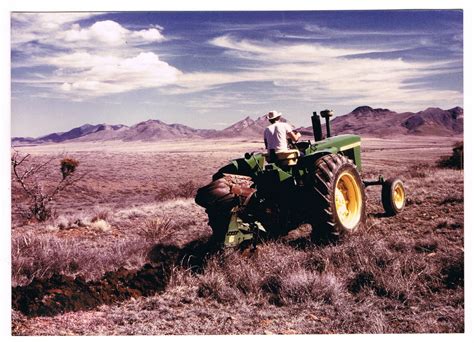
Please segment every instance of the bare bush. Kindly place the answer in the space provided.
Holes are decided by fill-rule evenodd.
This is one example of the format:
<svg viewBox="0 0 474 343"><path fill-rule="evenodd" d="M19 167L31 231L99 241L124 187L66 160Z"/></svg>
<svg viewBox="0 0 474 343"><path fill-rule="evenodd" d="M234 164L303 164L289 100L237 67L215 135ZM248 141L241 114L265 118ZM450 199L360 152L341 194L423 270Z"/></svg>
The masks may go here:
<svg viewBox="0 0 474 343"><path fill-rule="evenodd" d="M451 156L444 156L440 158L437 162L437 165L442 168L464 169L463 168L464 161L463 154L463 141L459 141L461 142L457 142L453 147Z"/></svg>
<svg viewBox="0 0 474 343"><path fill-rule="evenodd" d="M30 214L39 221L44 221L51 217L52 209L51 211L50 204L57 195L67 187L73 184L82 178L85 174L78 177L73 177L73 174L79 162L71 158L63 158L60 162L60 170L62 175L62 179L58 181L55 185L47 189L44 183L44 177L45 168L52 162L54 158L50 158L44 162L36 164L27 164L30 155L28 154L21 156L19 152L14 152L11 158L12 171L14 180L19 184L23 192L28 198Z"/></svg>

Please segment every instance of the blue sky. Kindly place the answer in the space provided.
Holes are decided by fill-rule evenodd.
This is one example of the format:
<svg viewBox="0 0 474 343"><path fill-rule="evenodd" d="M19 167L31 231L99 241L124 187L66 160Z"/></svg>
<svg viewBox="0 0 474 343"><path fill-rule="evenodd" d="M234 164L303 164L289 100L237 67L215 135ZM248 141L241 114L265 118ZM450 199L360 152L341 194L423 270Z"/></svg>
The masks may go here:
<svg viewBox="0 0 474 343"><path fill-rule="evenodd" d="M55 13L11 13L12 136L38 136L52 132L65 131L85 123L132 124L149 119L158 119L170 123L177 122L197 128L223 128L248 115L254 118L273 110L281 111L294 125L310 125L309 115L313 110L334 109L337 114L346 114L359 105L388 108L397 111L417 111L433 106L448 108L463 105L463 42L462 11L451 10L407 11L393 11L181 12Z"/></svg>

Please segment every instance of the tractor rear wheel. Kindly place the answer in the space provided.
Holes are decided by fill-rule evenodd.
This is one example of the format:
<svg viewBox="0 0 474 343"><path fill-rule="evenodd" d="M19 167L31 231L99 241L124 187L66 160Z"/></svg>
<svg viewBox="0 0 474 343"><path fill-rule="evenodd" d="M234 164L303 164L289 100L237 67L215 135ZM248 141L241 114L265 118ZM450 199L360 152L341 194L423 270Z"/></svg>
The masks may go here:
<svg viewBox="0 0 474 343"><path fill-rule="evenodd" d="M406 198L404 186L402 181L397 178L389 179L384 182L382 186L382 201L383 207L387 215L392 216L397 214L402 211L405 205Z"/></svg>
<svg viewBox="0 0 474 343"><path fill-rule="evenodd" d="M311 215L312 233L313 240L333 240L343 235L351 233L359 229L365 222L365 193L363 184L355 165L348 157L337 154L329 154L315 161L314 173L312 175L312 190L314 205L314 210Z"/></svg>

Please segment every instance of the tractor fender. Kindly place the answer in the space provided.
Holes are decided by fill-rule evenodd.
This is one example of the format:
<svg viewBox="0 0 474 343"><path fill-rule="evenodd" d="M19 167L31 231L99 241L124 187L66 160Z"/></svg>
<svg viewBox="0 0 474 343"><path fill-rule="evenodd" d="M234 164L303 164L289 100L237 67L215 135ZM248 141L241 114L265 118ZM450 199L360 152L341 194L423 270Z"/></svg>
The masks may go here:
<svg viewBox="0 0 474 343"><path fill-rule="evenodd" d="M231 160L229 164L219 169L212 177L213 181L222 178L224 173L227 174L232 174L248 176L254 178L259 170L262 170L264 165L264 158L263 154L259 153L249 155L251 156L248 159L242 158Z"/></svg>
<svg viewBox="0 0 474 343"><path fill-rule="evenodd" d="M330 154L334 154L338 153L338 149L335 147L331 148L325 149L322 150L318 150L317 152L312 152L312 153L301 158L303 163L306 168L314 166L314 162L322 157Z"/></svg>
<svg viewBox="0 0 474 343"><path fill-rule="evenodd" d="M222 167L213 175L212 180L215 181L221 178L226 174L232 174L248 176L253 177L255 173L243 157L239 159L233 160L228 164Z"/></svg>

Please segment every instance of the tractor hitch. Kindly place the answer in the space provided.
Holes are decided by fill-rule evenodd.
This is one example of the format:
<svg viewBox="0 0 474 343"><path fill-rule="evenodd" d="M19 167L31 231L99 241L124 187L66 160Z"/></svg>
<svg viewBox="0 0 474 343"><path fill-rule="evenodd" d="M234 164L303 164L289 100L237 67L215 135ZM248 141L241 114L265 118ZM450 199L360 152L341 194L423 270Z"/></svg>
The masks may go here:
<svg viewBox="0 0 474 343"><path fill-rule="evenodd" d="M383 185L385 181L384 177L381 175L379 175L378 179L374 180L363 180L363 183L365 187L372 186Z"/></svg>

